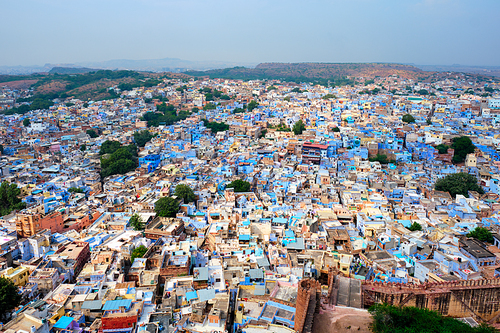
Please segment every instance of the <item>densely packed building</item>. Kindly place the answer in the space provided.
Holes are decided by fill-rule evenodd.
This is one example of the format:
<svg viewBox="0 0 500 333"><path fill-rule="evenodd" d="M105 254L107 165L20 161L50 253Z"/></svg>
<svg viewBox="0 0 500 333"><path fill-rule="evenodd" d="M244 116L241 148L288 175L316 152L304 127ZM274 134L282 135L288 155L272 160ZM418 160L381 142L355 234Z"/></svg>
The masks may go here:
<svg viewBox="0 0 500 333"><path fill-rule="evenodd" d="M417 287L423 284L497 279L500 275L500 98L469 93L496 84L466 81L460 76L427 83L391 76L342 87L328 87L272 81L245 81L218 79L178 80L168 79L154 87L118 91L120 98L102 101L58 100L50 109L0 117L2 153L0 157L1 181L18 185L25 207L0 218L0 273L18 286L24 300L1 330L7 332L163 332L211 332L215 331L288 332L308 330L308 304L318 295L330 295L344 283L373 284L378 290L396 283ZM134 132L147 129L155 136L138 150L136 169L124 174L117 173L103 178L101 147L105 141L117 141L124 147L135 143ZM462 196L435 190L435 182L448 175L462 172L475 175L485 194L473 190ZM149 126L143 116L165 101L178 112L185 109L190 115L170 125ZM452 163L453 149L441 152L437 146L452 146L454 137L469 136L476 148L460 163ZM167 218L156 213L156 201L171 196L179 202L179 210ZM490 243L466 236L478 227L487 228L494 238ZM189 203L175 196L176 187L182 184L192 189L196 198ZM337 294L335 303L360 308L367 301ZM30 93L4 90L4 105L13 106L16 95ZM227 186L238 179L248 183L250 189L242 192ZM228 98L211 100L205 92L217 90ZM226 130L213 130L212 123L227 123ZM144 225L139 228L131 223L132 216L138 216ZM137 257L135 249L147 249ZM90 137L90 129L100 135Z"/></svg>

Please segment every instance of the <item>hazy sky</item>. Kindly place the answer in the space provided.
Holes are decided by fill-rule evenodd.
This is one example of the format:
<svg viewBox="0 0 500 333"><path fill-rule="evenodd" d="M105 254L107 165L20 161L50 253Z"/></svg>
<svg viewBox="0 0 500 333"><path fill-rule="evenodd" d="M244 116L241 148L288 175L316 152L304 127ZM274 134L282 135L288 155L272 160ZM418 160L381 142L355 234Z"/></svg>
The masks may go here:
<svg viewBox="0 0 500 333"><path fill-rule="evenodd" d="M0 65L42 65L46 63L68 63L117 59L142 59L179 58L187 60L197 60L249 62L392 62L426 64L500 65L500 0L250 0L14 0L0 0Z"/></svg>

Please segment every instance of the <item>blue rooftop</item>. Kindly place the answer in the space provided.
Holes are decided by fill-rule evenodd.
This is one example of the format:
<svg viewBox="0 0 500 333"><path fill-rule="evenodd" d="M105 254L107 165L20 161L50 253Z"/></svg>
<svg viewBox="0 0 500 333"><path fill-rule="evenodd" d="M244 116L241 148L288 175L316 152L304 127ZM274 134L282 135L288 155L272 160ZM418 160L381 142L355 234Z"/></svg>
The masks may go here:
<svg viewBox="0 0 500 333"><path fill-rule="evenodd" d="M102 309L103 311L112 310L117 310L121 307L125 307L127 309L131 306L132 300L130 299L125 299L121 300L117 300L107 301L104 305Z"/></svg>

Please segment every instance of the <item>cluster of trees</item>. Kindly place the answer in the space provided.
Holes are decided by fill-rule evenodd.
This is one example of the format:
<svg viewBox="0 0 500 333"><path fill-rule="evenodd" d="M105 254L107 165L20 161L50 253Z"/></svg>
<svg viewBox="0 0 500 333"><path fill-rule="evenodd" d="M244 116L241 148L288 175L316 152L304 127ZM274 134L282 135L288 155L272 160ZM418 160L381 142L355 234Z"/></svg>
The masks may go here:
<svg viewBox="0 0 500 333"><path fill-rule="evenodd" d="M3 182L0 186L0 216L4 216L10 214L14 210L21 210L26 208L26 204L19 198L21 191L16 184L11 184L8 182Z"/></svg>
<svg viewBox="0 0 500 333"><path fill-rule="evenodd" d="M254 100L253 100L249 102L247 106L248 111L252 111L254 109L258 107L259 103Z"/></svg>
<svg viewBox="0 0 500 333"><path fill-rule="evenodd" d="M291 132L291 129L289 127L282 123L279 124L275 126L269 125L266 126L271 129L275 129L276 131L285 132Z"/></svg>
<svg viewBox="0 0 500 333"><path fill-rule="evenodd" d="M212 133L222 132L220 131L226 131L229 129L229 125L223 122L222 123L216 122L209 122L208 120L204 119L203 118L204 126L208 128L212 131Z"/></svg>
<svg viewBox="0 0 500 333"><path fill-rule="evenodd" d="M216 105L213 103L208 103L204 105L203 110L208 111L206 110L211 110L216 109Z"/></svg>
<svg viewBox="0 0 500 333"><path fill-rule="evenodd" d="M322 99L326 99L324 100L331 99L336 99L337 97L335 95L331 94L327 94L323 96Z"/></svg>
<svg viewBox="0 0 500 333"><path fill-rule="evenodd" d="M18 288L11 280L2 276L0 279L0 320L7 319L7 314L15 308L21 303L22 298Z"/></svg>
<svg viewBox="0 0 500 333"><path fill-rule="evenodd" d="M422 230L422 226L418 223L417 222L413 222L410 227L409 230L412 231L420 231Z"/></svg>
<svg viewBox="0 0 500 333"><path fill-rule="evenodd" d="M457 193L468 197L468 191L475 191L481 194L485 193L484 192L483 188L478 185L476 177L472 175L465 173L461 172L461 173L450 174L443 178L438 180L435 185L436 190L445 192L449 192L452 197L456 197Z"/></svg>
<svg viewBox="0 0 500 333"><path fill-rule="evenodd" d="M450 147L446 145L442 144L440 144L435 147L438 151L439 154L447 154L448 150Z"/></svg>
<svg viewBox="0 0 500 333"><path fill-rule="evenodd" d="M378 162L381 164L385 164L394 163L392 164L397 163L393 160L388 160L388 159L387 155L383 154L377 154L376 157L370 157L369 160L371 162Z"/></svg>
<svg viewBox="0 0 500 333"><path fill-rule="evenodd" d="M32 97L27 99L28 102L32 102L29 104L24 104L16 108L8 109L2 112L7 115L20 114L24 114L30 111L34 110L43 109L47 109L54 105L53 99L60 97L57 93L52 93L50 94L37 94Z"/></svg>
<svg viewBox="0 0 500 333"><path fill-rule="evenodd" d="M410 114L406 114L402 117L402 121L408 123L413 123L415 122L415 118Z"/></svg>
<svg viewBox="0 0 500 333"><path fill-rule="evenodd" d="M68 192L73 193L84 193L85 191L83 189L75 187L70 187L68 190Z"/></svg>
<svg viewBox="0 0 500 333"><path fill-rule="evenodd" d="M155 135L151 134L148 130L141 130L143 131L138 131L133 133L135 144L139 147L144 147L146 143L150 141L154 136Z"/></svg>
<svg viewBox="0 0 500 333"><path fill-rule="evenodd" d="M31 122L30 124L30 120L29 118L25 118L23 121L23 126L26 127L30 126Z"/></svg>
<svg viewBox="0 0 500 333"><path fill-rule="evenodd" d="M303 132L306 128L304 123L300 118L294 125L292 129L295 135L299 135L303 133Z"/></svg>
<svg viewBox="0 0 500 333"><path fill-rule="evenodd" d="M234 108L236 109L232 112L235 114L239 113L243 113L246 112L246 109L242 108Z"/></svg>
<svg viewBox="0 0 500 333"><path fill-rule="evenodd" d="M241 179L240 179L233 181L226 186L226 188L233 188L234 190L234 192L249 192L251 187L251 184L248 182Z"/></svg>
<svg viewBox="0 0 500 333"><path fill-rule="evenodd" d="M483 323L475 328L462 321L449 317L445 317L434 311L413 307L401 307L384 304L376 304L369 308L369 312L373 317L373 321L371 328L374 333L408 333L412 332L429 333L449 333L453 332L470 333L488 333L499 332L494 328Z"/></svg>
<svg viewBox="0 0 500 333"><path fill-rule="evenodd" d="M136 213L134 214L133 214L129 220L129 224L133 227L134 230L139 231L144 230L145 226L144 221L143 223L141 216Z"/></svg>
<svg viewBox="0 0 500 333"><path fill-rule="evenodd" d="M493 243L493 234L487 228L481 227L477 227L466 235L468 236L466 237L472 237L484 242Z"/></svg>
<svg viewBox="0 0 500 333"><path fill-rule="evenodd" d="M98 132L95 132L97 131L93 129L89 129L86 131L86 135L87 134L92 138L97 138L99 136Z"/></svg>
<svg viewBox="0 0 500 333"><path fill-rule="evenodd" d="M471 140L468 136L463 136L459 137L453 138L451 148L455 149L454 150L454 155L452 159L453 163L460 163L465 161L467 154L472 153L475 151L475 147Z"/></svg>
<svg viewBox="0 0 500 333"><path fill-rule="evenodd" d="M167 125L165 126L171 125L178 121L183 120L190 116L191 114L190 112L182 110L177 112L174 106L168 105L164 102L157 106L157 112L147 112L140 120L147 121L148 127L157 127L161 125Z"/></svg>
<svg viewBox="0 0 500 333"><path fill-rule="evenodd" d="M178 198L183 199L184 203L188 203L193 202L195 201L196 197L193 190L187 185L183 184L180 184L176 186L174 193Z"/></svg>
<svg viewBox="0 0 500 333"><path fill-rule="evenodd" d="M156 201L154 211L155 209L156 214L161 217L175 217L180 207L179 203L175 198L169 197L163 197Z"/></svg>
<svg viewBox="0 0 500 333"><path fill-rule="evenodd" d="M101 155L101 176L103 178L113 175L120 174L124 174L133 170L138 166L137 152L137 148L134 144L127 146L122 146L120 142L108 140L102 144L99 154Z"/></svg>
<svg viewBox="0 0 500 333"><path fill-rule="evenodd" d="M133 263L136 258L141 258L144 256L148 249L143 245L141 245L137 247L132 251L131 258L131 262Z"/></svg>

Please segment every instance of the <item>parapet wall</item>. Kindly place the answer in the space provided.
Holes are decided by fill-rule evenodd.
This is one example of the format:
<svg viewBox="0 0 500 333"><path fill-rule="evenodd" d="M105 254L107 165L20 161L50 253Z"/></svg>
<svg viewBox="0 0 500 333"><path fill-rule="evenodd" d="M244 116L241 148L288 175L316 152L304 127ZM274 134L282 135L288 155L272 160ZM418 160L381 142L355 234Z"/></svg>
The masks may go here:
<svg viewBox="0 0 500 333"><path fill-rule="evenodd" d="M418 285L394 283L386 283L370 281L364 282L362 286L362 301L365 308L376 303L385 303L398 306L412 306L420 308L425 308L436 311L445 316L458 317L463 317L472 316L478 320L493 323L497 322L500 315L500 279L480 279L482 280L459 281L428 283Z"/></svg>
<svg viewBox="0 0 500 333"><path fill-rule="evenodd" d="M298 287L297 297L296 304L296 311L295 316L294 327L295 331L300 333L304 332L305 326L310 326L310 325L306 325L306 321L309 321L312 326L312 321L316 305L320 300L316 298L316 293L321 290L321 286L319 282L315 280L311 279L304 279L299 282Z"/></svg>

